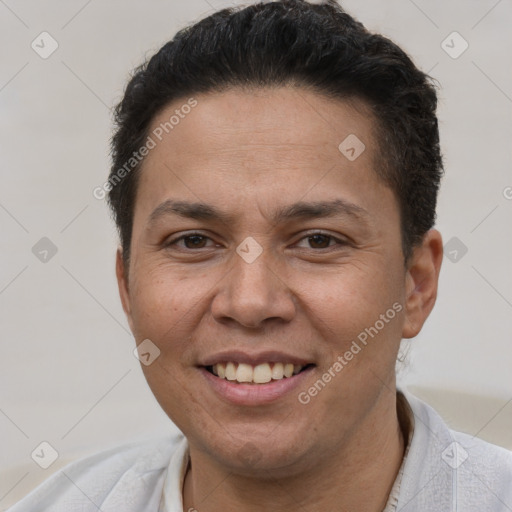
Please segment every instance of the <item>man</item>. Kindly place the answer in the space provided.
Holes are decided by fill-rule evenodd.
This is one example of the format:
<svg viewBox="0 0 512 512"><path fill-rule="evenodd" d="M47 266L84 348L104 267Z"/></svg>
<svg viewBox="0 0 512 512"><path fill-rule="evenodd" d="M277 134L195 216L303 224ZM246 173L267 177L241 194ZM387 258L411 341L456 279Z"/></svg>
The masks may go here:
<svg viewBox="0 0 512 512"><path fill-rule="evenodd" d="M119 448L73 464L56 475L11 510L187 511L324 510L374 512L512 510L512 456L508 451L449 429L428 405L396 389L395 364L401 340L417 336L435 303L442 256L442 236L433 228L437 193L442 170L437 124L435 88L429 80L391 40L369 32L332 1L317 6L297 0L285 0L218 12L179 33L133 76L117 109L117 130L113 138L113 167L105 187L121 237L116 269L122 303L141 355L147 358L142 368L155 397L184 436Z"/></svg>

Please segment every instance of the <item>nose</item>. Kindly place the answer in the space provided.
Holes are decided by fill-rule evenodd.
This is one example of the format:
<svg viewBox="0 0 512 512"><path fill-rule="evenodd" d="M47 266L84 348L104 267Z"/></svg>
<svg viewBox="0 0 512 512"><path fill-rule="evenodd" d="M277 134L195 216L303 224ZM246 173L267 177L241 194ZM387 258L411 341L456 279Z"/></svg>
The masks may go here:
<svg viewBox="0 0 512 512"><path fill-rule="evenodd" d="M269 251L265 251L254 261L250 262L246 261L237 254L233 255L232 266L221 282L218 292L214 298L211 306L213 316L218 322L225 323L231 321L248 328L255 329L273 321L290 322L294 317L296 310L293 294L287 283L287 277L282 265L273 258L267 257Z"/></svg>

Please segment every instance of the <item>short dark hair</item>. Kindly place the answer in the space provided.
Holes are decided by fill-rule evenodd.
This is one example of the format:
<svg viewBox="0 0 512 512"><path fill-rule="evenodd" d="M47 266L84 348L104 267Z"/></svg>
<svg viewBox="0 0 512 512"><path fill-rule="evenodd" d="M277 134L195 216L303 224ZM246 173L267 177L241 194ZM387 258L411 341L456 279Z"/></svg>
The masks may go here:
<svg viewBox="0 0 512 512"><path fill-rule="evenodd" d="M290 85L307 88L330 98L345 100L358 99L371 110L375 121L377 142L381 158L374 170L395 193L401 216L402 246L406 262L416 244L434 224L438 189L443 170L436 113L437 99L435 81L417 68L405 52L386 37L372 33L347 13L333 0L320 4L311 4L303 0L280 0L221 10L180 31L145 63L135 70L127 86L122 100L115 109L115 132L112 138L113 163L109 177L108 199L119 233L125 264L129 263L130 249L137 186L142 160L130 160L145 143L152 120L171 102L194 94L221 91L234 87L270 87ZM119 180L120 171L129 160L134 167Z"/></svg>

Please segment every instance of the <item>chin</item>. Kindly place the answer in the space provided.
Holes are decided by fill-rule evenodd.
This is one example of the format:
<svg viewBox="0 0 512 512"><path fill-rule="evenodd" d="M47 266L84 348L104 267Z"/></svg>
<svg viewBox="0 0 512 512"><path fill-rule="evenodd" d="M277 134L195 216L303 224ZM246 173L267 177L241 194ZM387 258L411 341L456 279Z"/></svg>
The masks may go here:
<svg viewBox="0 0 512 512"><path fill-rule="evenodd" d="M300 472L300 468L305 460L304 468L309 464L309 460L306 456L307 448L304 444L304 436L298 436L296 430L291 434L272 435L268 430L263 434L248 435L242 431L236 434L232 432L221 439L217 439L212 446L211 439L205 440L207 445L206 451L218 463L226 467L228 471L243 475L269 477L269 472L273 477L282 476L288 476L296 472Z"/></svg>

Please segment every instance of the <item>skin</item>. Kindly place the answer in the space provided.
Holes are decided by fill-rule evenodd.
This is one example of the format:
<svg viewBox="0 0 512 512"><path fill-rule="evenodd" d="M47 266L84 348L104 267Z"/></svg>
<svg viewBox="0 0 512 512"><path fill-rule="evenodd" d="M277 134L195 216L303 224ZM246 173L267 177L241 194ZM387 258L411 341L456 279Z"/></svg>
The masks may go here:
<svg viewBox="0 0 512 512"><path fill-rule="evenodd" d="M380 512L385 504L404 455L404 443L396 413L395 362L401 339L416 336L434 306L442 256L442 240L437 230L430 230L404 266L398 205L394 194L373 171L381 158L373 136L374 122L363 104L329 99L305 89L284 87L253 90L232 89L222 93L196 95L198 105L149 153L143 165L135 206L130 266L125 269L120 247L116 266L121 301L137 344L148 338L159 347L161 354L151 365L141 367L159 404L188 438L192 465L183 485L184 510L194 507L201 512L231 510L350 510ZM304 358L316 365L299 391L307 391L366 328L374 324L396 302L404 307L307 405L299 403L295 392L265 406L236 406L219 398L207 384L197 365L206 357L229 348L253 351L278 350ZM359 218L348 215L290 219L272 223L273 212L297 201L326 201L341 198L366 211ZM148 227L148 217L159 204L170 199L211 204L233 217L229 223L167 215ZM356 134L367 148L355 161L349 161L337 147L350 134ZM235 252L238 245L249 235L258 242L264 252L250 264ZM151 130L168 119L186 100L170 103L153 121ZM165 246L182 235L197 231L206 238L184 240ZM319 230L326 236L311 239L311 230Z"/></svg>

